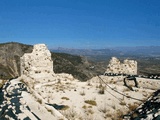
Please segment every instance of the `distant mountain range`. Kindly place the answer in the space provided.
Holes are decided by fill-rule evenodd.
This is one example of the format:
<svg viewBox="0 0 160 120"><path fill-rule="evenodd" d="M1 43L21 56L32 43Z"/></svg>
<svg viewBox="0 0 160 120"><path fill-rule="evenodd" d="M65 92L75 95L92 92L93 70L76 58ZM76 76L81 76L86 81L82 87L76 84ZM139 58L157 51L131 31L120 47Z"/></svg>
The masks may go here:
<svg viewBox="0 0 160 120"><path fill-rule="evenodd" d="M137 55L152 56L160 56L160 46L142 46L138 47L117 47L102 49L74 49L64 48L60 47L56 49L49 49L52 51L60 53L67 53L77 55L92 56L100 55L115 56L120 56L132 54L133 55Z"/></svg>
<svg viewBox="0 0 160 120"><path fill-rule="evenodd" d="M141 46L137 47L120 47L114 48L115 50L123 52L125 54L139 55L150 56L160 56L160 46Z"/></svg>

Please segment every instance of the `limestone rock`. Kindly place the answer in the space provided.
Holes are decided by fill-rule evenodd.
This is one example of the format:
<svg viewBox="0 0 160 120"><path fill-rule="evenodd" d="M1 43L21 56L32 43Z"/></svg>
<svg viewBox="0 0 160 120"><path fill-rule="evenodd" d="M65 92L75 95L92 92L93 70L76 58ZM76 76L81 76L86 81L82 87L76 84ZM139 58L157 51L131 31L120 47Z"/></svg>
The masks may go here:
<svg viewBox="0 0 160 120"><path fill-rule="evenodd" d="M123 61L125 62L121 63L116 57L112 57L112 58L109 63L109 64L105 73L109 73L120 74L125 74L136 75L137 73L137 62L133 60L127 60L127 59Z"/></svg>

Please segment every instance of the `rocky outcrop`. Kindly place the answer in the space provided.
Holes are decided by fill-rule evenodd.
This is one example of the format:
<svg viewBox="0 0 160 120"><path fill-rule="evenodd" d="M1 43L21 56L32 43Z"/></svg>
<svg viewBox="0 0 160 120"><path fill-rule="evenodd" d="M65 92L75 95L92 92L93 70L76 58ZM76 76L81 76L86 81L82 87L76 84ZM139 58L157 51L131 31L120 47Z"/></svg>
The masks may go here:
<svg viewBox="0 0 160 120"><path fill-rule="evenodd" d="M121 61L115 57L111 57L113 58L110 60L108 67L107 65L107 69L105 73L121 74L123 74L136 75L137 73L137 62L133 60L126 60L128 59L124 60L124 62L123 63L119 62Z"/></svg>

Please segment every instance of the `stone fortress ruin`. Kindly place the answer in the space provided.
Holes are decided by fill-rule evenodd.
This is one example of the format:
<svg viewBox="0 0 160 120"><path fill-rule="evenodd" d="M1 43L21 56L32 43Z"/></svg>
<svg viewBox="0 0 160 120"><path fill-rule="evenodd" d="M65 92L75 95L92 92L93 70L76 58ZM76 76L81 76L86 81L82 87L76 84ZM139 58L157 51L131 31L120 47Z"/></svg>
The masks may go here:
<svg viewBox="0 0 160 120"><path fill-rule="evenodd" d="M50 52L45 45L46 44L38 44L34 46L32 53L25 53L21 58L21 75L26 74L24 75L31 76L36 74L53 73L53 62L51 58L51 54Z"/></svg>
<svg viewBox="0 0 160 120"><path fill-rule="evenodd" d="M125 59L123 63L119 62L121 61L115 57L112 57L107 67L107 71L106 69L105 73L121 74L136 75L137 75L137 62L133 60L127 60L126 58L126 61Z"/></svg>
<svg viewBox="0 0 160 120"><path fill-rule="evenodd" d="M20 58L20 62L21 76L29 78L32 82L47 82L55 80L57 77L62 78L74 79L73 78L73 76L69 74L63 73L59 74L55 74L53 70L53 62L51 57L51 53L48 49L45 44L38 44L34 45L32 53L26 53Z"/></svg>

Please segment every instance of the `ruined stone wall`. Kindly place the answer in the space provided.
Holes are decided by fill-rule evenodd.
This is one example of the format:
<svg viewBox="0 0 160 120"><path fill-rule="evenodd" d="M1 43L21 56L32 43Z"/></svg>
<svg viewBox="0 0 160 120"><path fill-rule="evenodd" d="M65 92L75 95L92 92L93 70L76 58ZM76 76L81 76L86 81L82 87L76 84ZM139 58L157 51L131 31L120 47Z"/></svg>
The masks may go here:
<svg viewBox="0 0 160 120"><path fill-rule="evenodd" d="M109 73L120 74L125 74L136 75L137 73L137 62L133 60L127 60L127 59L123 61L125 62L121 63L120 62L116 57L112 57L112 59L110 61L108 67L107 65L107 69L105 73Z"/></svg>
<svg viewBox="0 0 160 120"><path fill-rule="evenodd" d="M20 60L21 64L21 75L25 75L29 77L35 77L37 76L42 77L46 75L46 74L50 74L53 73L53 62L51 58L51 54L49 50L48 49L45 44L36 44L38 45L34 45L32 53L26 53L22 56Z"/></svg>

